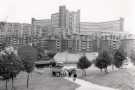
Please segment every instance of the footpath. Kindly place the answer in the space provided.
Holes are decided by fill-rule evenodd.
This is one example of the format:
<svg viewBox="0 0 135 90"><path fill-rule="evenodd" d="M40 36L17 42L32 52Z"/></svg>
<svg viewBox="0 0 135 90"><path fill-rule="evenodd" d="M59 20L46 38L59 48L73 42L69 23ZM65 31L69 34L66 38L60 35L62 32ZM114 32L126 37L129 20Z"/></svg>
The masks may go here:
<svg viewBox="0 0 135 90"><path fill-rule="evenodd" d="M110 88L108 87L102 86L95 84L92 83L84 80L78 79L78 78L74 81L73 82L73 78L65 77L64 79L68 80L73 83L80 85L80 87L75 89L78 90L119 90L117 89Z"/></svg>

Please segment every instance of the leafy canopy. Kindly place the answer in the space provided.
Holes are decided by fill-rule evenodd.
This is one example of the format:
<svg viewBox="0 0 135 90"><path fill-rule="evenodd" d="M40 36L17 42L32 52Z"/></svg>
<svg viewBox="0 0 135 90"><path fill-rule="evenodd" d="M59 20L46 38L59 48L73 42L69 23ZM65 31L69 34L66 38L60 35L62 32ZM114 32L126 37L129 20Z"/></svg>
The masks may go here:
<svg viewBox="0 0 135 90"><path fill-rule="evenodd" d="M32 72L33 68L34 70L34 63L37 59L38 54L36 49L31 46L27 45L28 46L24 46L18 49L18 53L22 61L24 66L24 70L29 73Z"/></svg>
<svg viewBox="0 0 135 90"><path fill-rule="evenodd" d="M120 68L122 66L123 62L126 58L124 52L122 52L119 50L117 50L114 55L113 64L118 68Z"/></svg>
<svg viewBox="0 0 135 90"><path fill-rule="evenodd" d="M91 66L92 63L88 60L86 56L82 56L79 60L77 64L77 67L81 69L85 69Z"/></svg>
<svg viewBox="0 0 135 90"><path fill-rule="evenodd" d="M101 51L95 61L95 66L101 69L106 68L110 65L111 65L112 58L111 57L107 51L103 51L102 53Z"/></svg>
<svg viewBox="0 0 135 90"><path fill-rule="evenodd" d="M18 56L17 56L13 53L9 54L7 53L4 55L0 55L0 76L2 76L4 80L16 77L17 73L18 75L19 73L23 68L23 65Z"/></svg>

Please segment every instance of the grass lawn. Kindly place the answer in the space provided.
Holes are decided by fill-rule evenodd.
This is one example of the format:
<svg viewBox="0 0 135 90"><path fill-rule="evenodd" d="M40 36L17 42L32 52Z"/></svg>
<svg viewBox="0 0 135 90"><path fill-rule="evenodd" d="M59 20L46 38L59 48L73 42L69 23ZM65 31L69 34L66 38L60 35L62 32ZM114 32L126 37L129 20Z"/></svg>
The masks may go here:
<svg viewBox="0 0 135 90"><path fill-rule="evenodd" d="M89 81L96 84L110 87L115 88L117 88L121 90L135 90L135 76L131 75L127 70L128 69L121 69L117 71L118 70L112 71L111 71L107 74L103 73L105 72L100 72L100 70L99 70L94 67L93 67L87 70L87 75L86 77L82 77L80 76L78 77L87 81Z"/></svg>
<svg viewBox="0 0 135 90"><path fill-rule="evenodd" d="M29 88L27 89L26 84L26 75L28 75L24 72L21 72L15 80L14 84L15 88L15 90L74 90L79 86L66 80L62 78L54 77L52 77L50 71L49 73L49 69L45 69L45 72L41 74L42 73L38 73L34 71L31 76L30 81ZM5 86L4 88L5 83L4 81L0 81L0 90L5 90ZM8 82L8 86L9 90L10 90L11 84L11 80L9 84Z"/></svg>

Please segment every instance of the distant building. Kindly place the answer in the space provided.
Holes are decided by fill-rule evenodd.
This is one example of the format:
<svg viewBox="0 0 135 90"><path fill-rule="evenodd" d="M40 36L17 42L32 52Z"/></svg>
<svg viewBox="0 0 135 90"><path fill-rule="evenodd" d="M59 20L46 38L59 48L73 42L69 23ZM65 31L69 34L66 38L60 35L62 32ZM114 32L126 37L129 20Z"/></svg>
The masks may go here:
<svg viewBox="0 0 135 90"><path fill-rule="evenodd" d="M92 39L95 41L96 40L97 45L96 45L97 50L106 50L113 51L119 48L120 44L121 44L121 40L124 33L123 26L124 21L123 18L121 18L118 20L111 21L105 22L95 22L97 23L91 22L80 22L80 34L83 35L87 35Z"/></svg>
<svg viewBox="0 0 135 90"><path fill-rule="evenodd" d="M52 25L57 27L64 28L64 33L69 34L75 33L79 33L80 31L80 10L79 10L75 12L71 12L67 10L65 6L60 6L59 8L59 12L57 13L55 13L51 15L51 19Z"/></svg>
<svg viewBox="0 0 135 90"><path fill-rule="evenodd" d="M59 27L55 27L59 24L57 23L59 22L55 23L57 25L52 25L47 27L45 31L46 35L44 35L48 37L48 40L53 40L57 39L60 40L61 43L60 48L61 46L60 51L65 51L65 50L73 52L96 52L102 50L108 50L112 52L120 47L122 38L125 33L124 32L123 28L121 27L123 23L123 19L119 19L121 20L108 21L108 22L90 23L81 23L80 29L79 33L72 33L70 34L66 33L66 28ZM55 18L55 15L58 16L58 14L53 14ZM52 20L53 22L56 20ZM57 17L56 22L58 19ZM62 24L63 26L65 25L63 24ZM64 22L63 20L62 22ZM71 28L70 30L72 30ZM73 30L72 32L74 32ZM48 45L49 47L49 44ZM55 47L56 49L56 46Z"/></svg>
<svg viewBox="0 0 135 90"><path fill-rule="evenodd" d="M32 18L31 24L34 25L38 25L42 27L49 26L47 25L51 25L51 20L49 19L38 19Z"/></svg>
<svg viewBox="0 0 135 90"><path fill-rule="evenodd" d="M64 28L66 28L67 24L66 26L67 19L66 21L67 14L66 16L67 12L66 6L59 6L59 27Z"/></svg>
<svg viewBox="0 0 135 90"><path fill-rule="evenodd" d="M130 53L131 49L130 47L134 48L134 39L125 38L125 36L131 36L127 33L125 33L123 27L124 23L124 19L122 18L116 20L104 22L80 22L80 10L74 11L70 11L65 7L67 6L60 6L58 12L51 14L51 19L38 19L32 18L31 23L32 24L20 23L16 23L0 22L0 40L1 42L5 40L6 41L8 45L19 46L31 43L33 43L44 49L58 51L62 51L81 52L96 52L102 50L108 50L111 52L122 47L129 53Z"/></svg>
<svg viewBox="0 0 135 90"><path fill-rule="evenodd" d="M126 33L123 37L121 44L121 48L123 48L126 53L129 58L132 54L133 53L135 52L135 35L128 33Z"/></svg>
<svg viewBox="0 0 135 90"><path fill-rule="evenodd" d="M5 22L5 26L4 27L6 28L4 28L6 35L5 34L5 39L6 43L10 46L11 45L15 47L17 47L19 45L20 41L19 42L20 38L21 38L25 36L29 36L30 33L28 32L31 32L31 25L30 24L26 24L22 23L24 24L18 23L13 23ZM23 41L21 41L24 45L24 40L25 42L24 38Z"/></svg>
<svg viewBox="0 0 135 90"><path fill-rule="evenodd" d="M59 13L55 13L51 15L51 24L56 27L59 27Z"/></svg>
<svg viewBox="0 0 135 90"><path fill-rule="evenodd" d="M16 23L4 22L3 26L1 25L0 37L0 41L3 42L3 41L6 42L9 47L10 45L16 47L20 46L34 42L35 37L37 40L40 36L41 38L41 35L42 31L41 26L35 25L24 23Z"/></svg>
<svg viewBox="0 0 135 90"><path fill-rule="evenodd" d="M97 32L95 31L106 32L113 32L111 31L116 32L122 32L125 30L123 29L124 19L122 18L118 19L120 20L116 20L104 22L80 22L80 32L89 32L94 31Z"/></svg>
<svg viewBox="0 0 135 90"><path fill-rule="evenodd" d="M78 33L76 34L80 33L80 10L76 11L78 12L71 12L71 14L70 19L71 19L69 23L69 26L71 26L72 33ZM70 28L69 27L69 29L70 29Z"/></svg>

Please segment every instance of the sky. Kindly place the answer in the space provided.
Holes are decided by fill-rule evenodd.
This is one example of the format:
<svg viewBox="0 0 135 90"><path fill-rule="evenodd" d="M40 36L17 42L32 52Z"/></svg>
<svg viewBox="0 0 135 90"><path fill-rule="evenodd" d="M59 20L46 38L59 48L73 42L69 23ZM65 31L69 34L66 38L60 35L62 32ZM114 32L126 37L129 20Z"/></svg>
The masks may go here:
<svg viewBox="0 0 135 90"><path fill-rule="evenodd" d="M135 29L134 25L135 21L135 10L133 10L135 7L135 0L0 0L0 21L14 22L27 23L31 23L31 18L33 17L39 19L46 19L50 18L52 13L58 12L59 8L57 8L61 5L66 5L67 9L72 10L70 11L75 11L79 9L81 10L81 21L84 22L100 22L105 21L116 20L122 17L125 19L124 22L124 30L135 34Z"/></svg>

